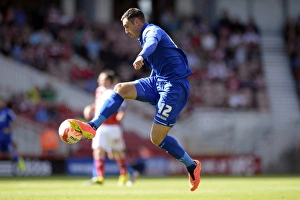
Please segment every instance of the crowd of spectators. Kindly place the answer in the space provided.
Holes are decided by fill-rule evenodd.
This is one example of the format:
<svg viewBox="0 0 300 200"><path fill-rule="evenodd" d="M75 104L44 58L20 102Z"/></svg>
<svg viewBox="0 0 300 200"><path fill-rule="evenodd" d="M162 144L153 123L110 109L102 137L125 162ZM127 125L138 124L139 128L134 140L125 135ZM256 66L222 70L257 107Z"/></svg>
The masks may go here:
<svg viewBox="0 0 300 200"><path fill-rule="evenodd" d="M146 67L136 71L131 65L140 49L138 42L134 42L125 34L119 20L106 24L91 21L87 20L83 12L77 12L74 18L70 18L62 13L58 8L51 7L42 15L38 15L14 6L9 6L0 9L0 52L5 55L14 59L19 62L58 77L62 80L81 87L85 91L93 93L97 85L96 78L101 70L108 68L115 70L119 76L121 81L127 81L148 75L150 70ZM195 73L190 77L191 85L191 94L188 109L196 107L221 108L228 108L238 110L267 110L268 106L260 48L260 36L259 29L251 17L248 22L243 22L237 17L232 18L225 10L214 25L209 24L205 18L199 16L179 17L169 11L163 14L160 20L160 25L165 28L175 41L187 54L190 66ZM43 117L44 110L40 110L34 114Z"/></svg>
<svg viewBox="0 0 300 200"><path fill-rule="evenodd" d="M193 105L191 106L231 108L235 110L252 110L256 109L262 111L268 110L268 102L266 94L266 88L261 56L260 43L260 33L259 29L251 17L246 23L241 22L240 17L232 17L224 10L214 26L210 25L206 19L197 16L186 18L178 18L170 12L166 12L162 17L162 25L166 28L176 41L187 53L190 66L193 70L194 74L191 78L192 88L190 101Z"/></svg>
<svg viewBox="0 0 300 200"><path fill-rule="evenodd" d="M81 111L75 111L63 103L58 103L56 100L57 95L55 90L50 83L49 83L42 87L35 86L28 89L28 91L16 93L12 94L8 100L8 106L16 112L20 117L24 117L31 120L36 122L46 127L51 127L56 129L62 121L68 118L77 118L82 116Z"/></svg>
<svg viewBox="0 0 300 200"><path fill-rule="evenodd" d="M286 22L283 28L283 35L285 43L287 53L289 57L291 70L294 76L294 77L296 84L296 88L299 95L300 95L300 15L298 18L290 17Z"/></svg>
<svg viewBox="0 0 300 200"><path fill-rule="evenodd" d="M107 24L93 23L85 17L84 12L78 12L74 18L70 18L66 16L56 7L51 7L42 14L38 15L28 10L17 8L12 5L2 9L0 15L0 49L1 53L14 59L19 62L58 77L62 80L77 85L85 90L92 93L97 85L95 80L101 70L108 68L114 69L120 76L121 80L131 80L136 76L140 76L139 72L135 72L130 66L132 55L138 51L138 44L135 45L130 42L130 38L126 37L119 23L111 23Z"/></svg>

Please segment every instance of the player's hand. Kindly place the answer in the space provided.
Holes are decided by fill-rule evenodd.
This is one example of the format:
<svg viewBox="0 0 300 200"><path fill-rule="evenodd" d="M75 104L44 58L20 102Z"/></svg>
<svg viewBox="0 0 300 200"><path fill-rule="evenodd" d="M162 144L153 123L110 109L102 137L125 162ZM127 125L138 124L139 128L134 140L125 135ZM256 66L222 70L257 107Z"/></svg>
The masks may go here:
<svg viewBox="0 0 300 200"><path fill-rule="evenodd" d="M143 60L144 60L142 56L137 56L137 57L134 62L133 65L136 70L142 69L141 68L144 64Z"/></svg>
<svg viewBox="0 0 300 200"><path fill-rule="evenodd" d="M89 105L85 107L83 111L83 115L85 120L90 121L92 118L93 120L95 109L95 107L91 105Z"/></svg>

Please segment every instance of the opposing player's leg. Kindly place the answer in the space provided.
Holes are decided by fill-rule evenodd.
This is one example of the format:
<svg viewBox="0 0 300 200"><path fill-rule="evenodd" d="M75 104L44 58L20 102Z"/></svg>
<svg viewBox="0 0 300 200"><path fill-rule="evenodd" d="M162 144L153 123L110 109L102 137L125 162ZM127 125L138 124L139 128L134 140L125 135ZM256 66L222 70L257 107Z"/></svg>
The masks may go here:
<svg viewBox="0 0 300 200"><path fill-rule="evenodd" d="M99 184L103 184L105 175L105 150L103 148L99 148L95 150L94 150L93 154L95 166L97 174L96 182Z"/></svg>
<svg viewBox="0 0 300 200"><path fill-rule="evenodd" d="M93 162L93 174L92 178L87 181L86 180L84 184L87 185L92 185L97 184L102 185L104 182L104 177L98 177L97 171L97 167L95 162Z"/></svg>
<svg viewBox="0 0 300 200"><path fill-rule="evenodd" d="M122 129L120 125L111 125L102 127L109 127L109 146L110 146L113 158L116 162L119 168L119 173L118 186L125 186L127 181L129 177L127 169L125 151L125 141L124 141Z"/></svg>
<svg viewBox="0 0 300 200"><path fill-rule="evenodd" d="M127 173L128 173L126 163L125 154L122 150L118 150L114 149L115 150L112 150L113 157L117 164L119 168L119 173L118 186L125 186L127 181L129 177Z"/></svg>
<svg viewBox="0 0 300 200"><path fill-rule="evenodd" d="M105 164L106 150L105 152L107 142L105 134L105 128L101 127L95 132L97 132L95 137L94 137L92 141L93 157L93 177L86 183L89 184L103 184L104 182L104 178L105 174L104 172L105 168Z"/></svg>
<svg viewBox="0 0 300 200"><path fill-rule="evenodd" d="M127 169L126 162L125 158L119 158L121 159L117 159L116 161L120 169L120 173L118 181L118 186L125 186L129 178L129 174L127 173Z"/></svg>

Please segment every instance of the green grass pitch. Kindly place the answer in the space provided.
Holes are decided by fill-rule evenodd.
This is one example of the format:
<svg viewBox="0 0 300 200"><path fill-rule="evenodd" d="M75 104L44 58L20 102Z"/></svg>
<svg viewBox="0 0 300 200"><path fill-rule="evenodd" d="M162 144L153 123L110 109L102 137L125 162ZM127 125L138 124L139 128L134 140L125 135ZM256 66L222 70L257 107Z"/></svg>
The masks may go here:
<svg viewBox="0 0 300 200"><path fill-rule="evenodd" d="M85 177L54 176L52 177L20 177L0 178L0 199L4 200L87 200L95 199L106 200L195 200L277 200L281 199L288 200L300 200L300 176L254 176L256 177L206 176L202 175L200 187L194 192L190 192L189 189L187 177L174 177L152 178L140 177L132 187L117 187L117 177L110 177L106 179L104 185L97 185L87 186L83 183L89 178Z"/></svg>

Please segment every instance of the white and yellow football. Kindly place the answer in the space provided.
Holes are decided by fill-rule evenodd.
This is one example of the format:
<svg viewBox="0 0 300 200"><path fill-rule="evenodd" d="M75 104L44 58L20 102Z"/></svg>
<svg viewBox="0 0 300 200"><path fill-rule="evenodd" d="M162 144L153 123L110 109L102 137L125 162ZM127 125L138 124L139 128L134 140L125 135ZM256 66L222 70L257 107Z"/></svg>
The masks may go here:
<svg viewBox="0 0 300 200"><path fill-rule="evenodd" d="M78 142L82 139L82 133L77 132L72 128L70 124L69 119L67 119L61 123L58 130L59 131L59 135L62 141L69 144L74 144Z"/></svg>

